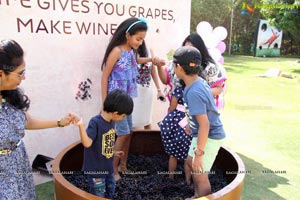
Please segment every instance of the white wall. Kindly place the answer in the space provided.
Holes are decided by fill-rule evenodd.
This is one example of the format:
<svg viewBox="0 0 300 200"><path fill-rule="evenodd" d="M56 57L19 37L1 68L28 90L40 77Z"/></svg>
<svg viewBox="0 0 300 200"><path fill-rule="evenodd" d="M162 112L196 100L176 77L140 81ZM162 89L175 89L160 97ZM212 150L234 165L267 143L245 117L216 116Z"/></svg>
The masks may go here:
<svg viewBox="0 0 300 200"><path fill-rule="evenodd" d="M129 0L125 1L109 0L104 1L96 0L91 1L83 0L0 0L0 39L10 38L16 40L25 49L26 71L26 80L22 82L22 87L31 100L30 114L48 119L58 119L70 111L76 112L83 116L85 122L98 113L100 108L100 80L101 72L100 67L103 55L110 37L120 22L131 16L140 17L146 17L150 26L146 39L147 43L155 50L157 56L165 58L167 53L172 49L179 47L184 39L189 34L190 22L190 0ZM66 128L58 128L34 131L26 131L25 141L31 162L38 153L54 157L65 147L79 139L79 134L76 127L71 126ZM75 99L79 83L89 78L93 83L89 92L92 98L79 101ZM98 24L107 27L108 33L92 28ZM81 27L84 22L86 29L90 23L89 31L80 33L78 26Z"/></svg>

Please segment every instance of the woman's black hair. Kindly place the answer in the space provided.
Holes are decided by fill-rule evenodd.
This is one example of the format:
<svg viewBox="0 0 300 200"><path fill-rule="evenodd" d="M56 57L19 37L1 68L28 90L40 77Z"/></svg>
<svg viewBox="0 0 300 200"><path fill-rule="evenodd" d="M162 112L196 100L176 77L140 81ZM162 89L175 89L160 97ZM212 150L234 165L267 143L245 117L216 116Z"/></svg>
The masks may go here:
<svg viewBox="0 0 300 200"><path fill-rule="evenodd" d="M126 33L128 33L131 35L133 35L141 31L147 31L147 24L138 19L138 18L133 17L127 19L120 24L113 35L111 40L109 43L104 56L101 67L101 70L103 70L103 68L111 51L112 51L114 47L118 46L125 43L127 39L126 38ZM135 22L140 21L142 22L137 23ZM131 27L129 26L134 25ZM129 27L129 31L128 29Z"/></svg>
<svg viewBox="0 0 300 200"><path fill-rule="evenodd" d="M12 72L22 64L23 64L24 60L23 61L24 52L22 48L16 41L12 40L2 40L0 43L0 70L1 70L7 75L11 72ZM6 99L7 102L16 108L25 111L27 111L30 105L30 101L28 97L25 95L21 89L18 88L14 90L5 90L0 92L1 96Z"/></svg>
<svg viewBox="0 0 300 200"><path fill-rule="evenodd" d="M202 61L201 65L204 70L208 64L211 63L216 64L214 60L210 55L207 49L203 40L200 35L195 33L196 34L191 34L185 38L185 39L182 44L182 46L185 46L185 43L188 42L192 43L193 46L199 50L202 56Z"/></svg>
<svg viewBox="0 0 300 200"><path fill-rule="evenodd" d="M179 82L183 90L184 88L185 90L186 85L184 81L181 79L180 78Z"/></svg>

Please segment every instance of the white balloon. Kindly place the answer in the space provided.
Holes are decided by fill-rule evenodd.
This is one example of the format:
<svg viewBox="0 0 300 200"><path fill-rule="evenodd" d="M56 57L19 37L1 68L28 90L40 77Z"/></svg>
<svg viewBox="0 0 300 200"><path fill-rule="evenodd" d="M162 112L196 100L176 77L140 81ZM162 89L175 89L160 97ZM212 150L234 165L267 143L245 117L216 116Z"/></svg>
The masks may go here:
<svg viewBox="0 0 300 200"><path fill-rule="evenodd" d="M218 37L221 42L223 40L226 39L228 33L227 32L226 28L223 27L223 26L219 26L215 28L214 27L213 34L216 35Z"/></svg>
<svg viewBox="0 0 300 200"><path fill-rule="evenodd" d="M210 35L203 35L205 36L201 36L203 41L204 41L206 48L208 48L208 49L212 46L210 42Z"/></svg>
<svg viewBox="0 0 300 200"><path fill-rule="evenodd" d="M210 24L210 23L206 21L203 21L199 23L196 28L198 34L202 37L204 37L211 34L213 30L213 28Z"/></svg>
<svg viewBox="0 0 300 200"><path fill-rule="evenodd" d="M212 48L208 49L208 51L212 58L217 62L219 61L219 60L222 56L220 50L216 48Z"/></svg>
<svg viewBox="0 0 300 200"><path fill-rule="evenodd" d="M218 39L215 35L211 34L209 35L204 36L206 37L202 37L203 41L204 41L205 45L208 49L211 48L213 48L217 46L219 41L218 40Z"/></svg>

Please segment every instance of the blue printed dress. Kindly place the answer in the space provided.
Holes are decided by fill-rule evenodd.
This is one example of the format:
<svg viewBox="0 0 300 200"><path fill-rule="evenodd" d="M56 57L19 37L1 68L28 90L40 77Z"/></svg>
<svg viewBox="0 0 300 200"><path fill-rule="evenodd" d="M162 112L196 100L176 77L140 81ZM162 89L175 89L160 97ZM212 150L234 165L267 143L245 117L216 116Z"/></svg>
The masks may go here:
<svg viewBox="0 0 300 200"><path fill-rule="evenodd" d="M184 160L187 158L190 145L191 144L192 136L187 135L185 131L179 124L179 123L185 116L185 112L181 111L183 110L176 109L167 114L167 116L161 121L160 125L162 141L165 149L166 153L173 156L177 159L180 160ZM171 96L175 96L178 100L178 104L182 106L183 106L183 91L182 87L176 87Z"/></svg>
<svg viewBox="0 0 300 200"><path fill-rule="evenodd" d="M119 47L121 51L121 54L114 66L108 80L108 86L107 91L109 92L116 89L120 89L123 90L128 93L129 96L133 97L137 97L138 95L136 79L137 75L138 75L136 55L133 49L129 50L124 50ZM116 123L116 132L118 136L124 134L124 127L130 131L132 131L132 115L129 115L120 121Z"/></svg>
<svg viewBox="0 0 300 200"><path fill-rule="evenodd" d="M120 48L121 49L121 53L120 57L115 64L109 77L108 84L108 92L109 92L115 89L121 89L125 91L132 97L137 97L137 87L136 78L138 74L138 68L137 70L138 65L136 59L136 55L132 49L128 51L124 50Z"/></svg>
<svg viewBox="0 0 300 200"><path fill-rule="evenodd" d="M25 113L23 111L16 109L7 103L2 103L0 106L0 151L5 150L14 150L9 154L0 155L0 200L36 200L33 178L28 156L26 152L24 144L21 140L24 136L25 123L26 123Z"/></svg>

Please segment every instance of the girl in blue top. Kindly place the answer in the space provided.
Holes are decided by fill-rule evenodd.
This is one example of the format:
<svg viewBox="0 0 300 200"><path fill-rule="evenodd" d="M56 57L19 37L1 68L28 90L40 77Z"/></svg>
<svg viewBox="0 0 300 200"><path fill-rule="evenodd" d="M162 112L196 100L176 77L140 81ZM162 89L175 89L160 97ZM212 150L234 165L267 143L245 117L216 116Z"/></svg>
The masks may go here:
<svg viewBox="0 0 300 200"><path fill-rule="evenodd" d="M145 19L141 18L133 18L135 17L127 19L120 24L116 30L106 50L102 64L102 76L101 83L102 103L106 97L108 92L118 88L124 90L132 97L137 97L137 87L136 78L138 74L137 65L143 63L152 62L154 63L158 61L157 58L147 58L137 57L136 51L145 39L148 27ZM132 130L132 115L128 115L122 120L116 124L116 129L117 139L115 145L115 151L123 151L125 155L120 158L118 157L114 157L114 172L115 180L117 181L121 178L119 172L127 170L126 166Z"/></svg>

